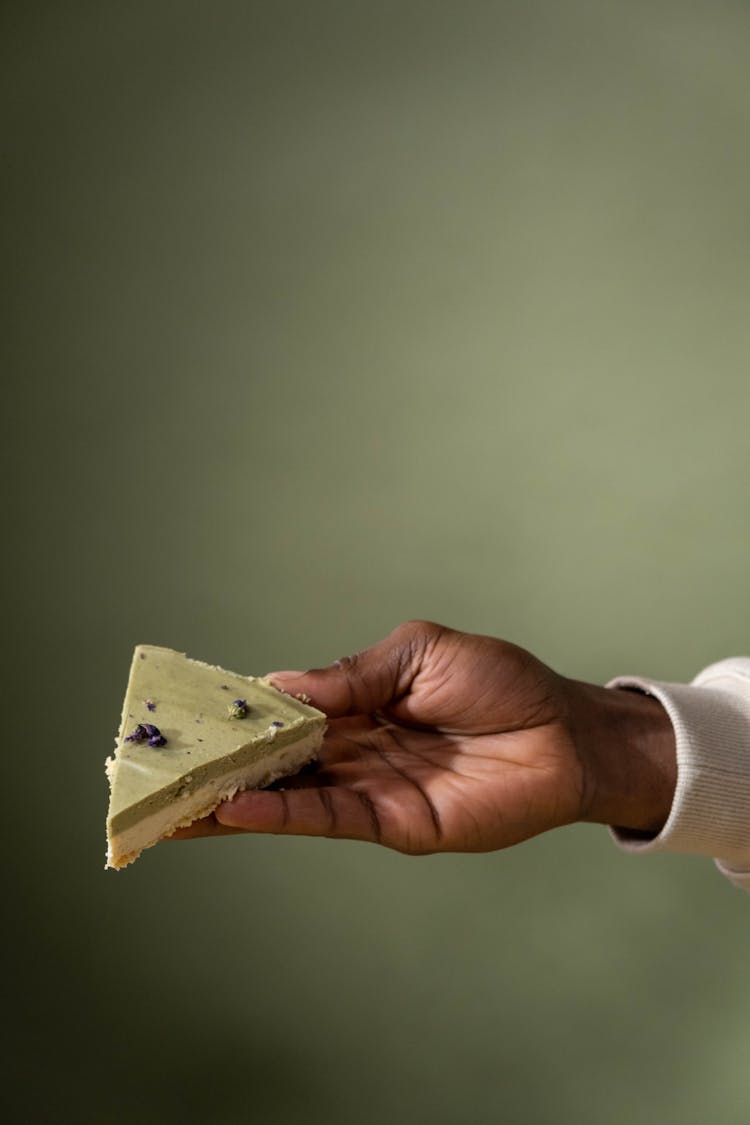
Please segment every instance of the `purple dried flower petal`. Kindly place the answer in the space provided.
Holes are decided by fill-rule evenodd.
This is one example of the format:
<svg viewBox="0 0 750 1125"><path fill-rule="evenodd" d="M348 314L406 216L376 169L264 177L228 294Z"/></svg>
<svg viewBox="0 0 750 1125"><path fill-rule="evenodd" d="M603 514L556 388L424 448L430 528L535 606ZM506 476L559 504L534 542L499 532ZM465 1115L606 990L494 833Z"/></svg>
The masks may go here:
<svg viewBox="0 0 750 1125"><path fill-rule="evenodd" d="M156 704L150 699L145 699L144 702L145 706L149 712L154 712L156 709Z"/></svg>
<svg viewBox="0 0 750 1125"><path fill-rule="evenodd" d="M284 723L280 721L274 721L270 724L275 727L283 727Z"/></svg>
<svg viewBox="0 0 750 1125"><path fill-rule="evenodd" d="M131 734L124 741L129 742L142 743L147 740L149 745L156 748L166 745L167 740L158 727L149 723L138 724Z"/></svg>
<svg viewBox="0 0 750 1125"><path fill-rule="evenodd" d="M126 737L124 741L129 742L140 743L146 740L149 736L149 732L143 724L138 724L134 729L129 736Z"/></svg>

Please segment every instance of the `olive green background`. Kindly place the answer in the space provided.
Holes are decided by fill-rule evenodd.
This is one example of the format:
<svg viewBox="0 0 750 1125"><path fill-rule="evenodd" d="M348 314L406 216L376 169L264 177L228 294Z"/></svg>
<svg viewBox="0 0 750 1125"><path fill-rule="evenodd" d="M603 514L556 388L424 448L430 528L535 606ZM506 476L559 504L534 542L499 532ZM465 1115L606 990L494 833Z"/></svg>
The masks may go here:
<svg viewBox="0 0 750 1125"><path fill-rule="evenodd" d="M551 1125L746 1123L750 1096L750 900L721 879L707 858L624 856L597 825L558 831L501 854L409 858L356 843L266 837L160 845L124 873L104 873L105 755L110 751L134 642L160 643L247 673L322 664L376 640L408 616L512 638L567 674L600 682L624 671L683 681L712 660L749 651L750 8L743 2L411 2L102 2L85 3L3 3L1 40L5 434L6 691L3 747L8 879L6 1028L14 1045L6 1090L17 1120L94 1123L527 1123Z"/></svg>

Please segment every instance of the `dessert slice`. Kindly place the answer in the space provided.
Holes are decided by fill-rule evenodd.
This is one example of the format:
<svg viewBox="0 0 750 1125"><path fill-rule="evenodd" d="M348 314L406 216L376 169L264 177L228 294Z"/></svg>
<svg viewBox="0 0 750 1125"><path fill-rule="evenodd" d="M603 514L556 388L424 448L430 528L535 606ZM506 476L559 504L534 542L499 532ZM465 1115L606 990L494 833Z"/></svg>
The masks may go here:
<svg viewBox="0 0 750 1125"><path fill-rule="evenodd" d="M277 691L266 679L242 676L188 658L183 654L159 647L137 646L134 654L114 757L107 759L106 770L111 788L107 826L107 867L122 868L137 858L144 849L208 813L239 790L265 787L277 778L294 773L316 756L325 731L326 715L295 698Z"/></svg>

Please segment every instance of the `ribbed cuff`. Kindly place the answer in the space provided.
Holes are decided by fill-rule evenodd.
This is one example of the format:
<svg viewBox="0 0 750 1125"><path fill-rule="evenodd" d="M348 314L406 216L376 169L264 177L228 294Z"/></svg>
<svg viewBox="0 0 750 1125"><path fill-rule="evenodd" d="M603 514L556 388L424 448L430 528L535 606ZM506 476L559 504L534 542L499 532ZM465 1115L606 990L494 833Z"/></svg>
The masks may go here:
<svg viewBox="0 0 750 1125"><path fill-rule="evenodd" d="M613 826L611 833L620 847L635 852L671 851L716 857L721 871L737 885L750 890L750 659L736 658L705 669L691 685L667 683L626 676L615 678L606 687L640 690L658 699L669 715L676 735L677 783L670 815L661 831L651 838Z"/></svg>

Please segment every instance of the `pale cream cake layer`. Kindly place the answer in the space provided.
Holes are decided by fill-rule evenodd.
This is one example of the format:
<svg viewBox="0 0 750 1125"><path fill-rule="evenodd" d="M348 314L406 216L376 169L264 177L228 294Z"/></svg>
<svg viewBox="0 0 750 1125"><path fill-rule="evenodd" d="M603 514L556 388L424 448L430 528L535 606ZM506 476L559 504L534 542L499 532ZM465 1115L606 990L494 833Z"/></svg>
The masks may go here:
<svg viewBox="0 0 750 1125"><path fill-rule="evenodd" d="M110 784L110 802L107 823L107 867L120 868L135 860L143 849L211 811L239 790L262 787L283 776L291 775L316 756L325 731L326 715L301 701L277 691L266 679L242 676L192 659L168 649L142 645L135 649L114 756L105 764ZM145 737L155 729L165 742ZM127 738L140 730L142 741L131 741ZM232 707L236 700L245 700L246 708Z"/></svg>

